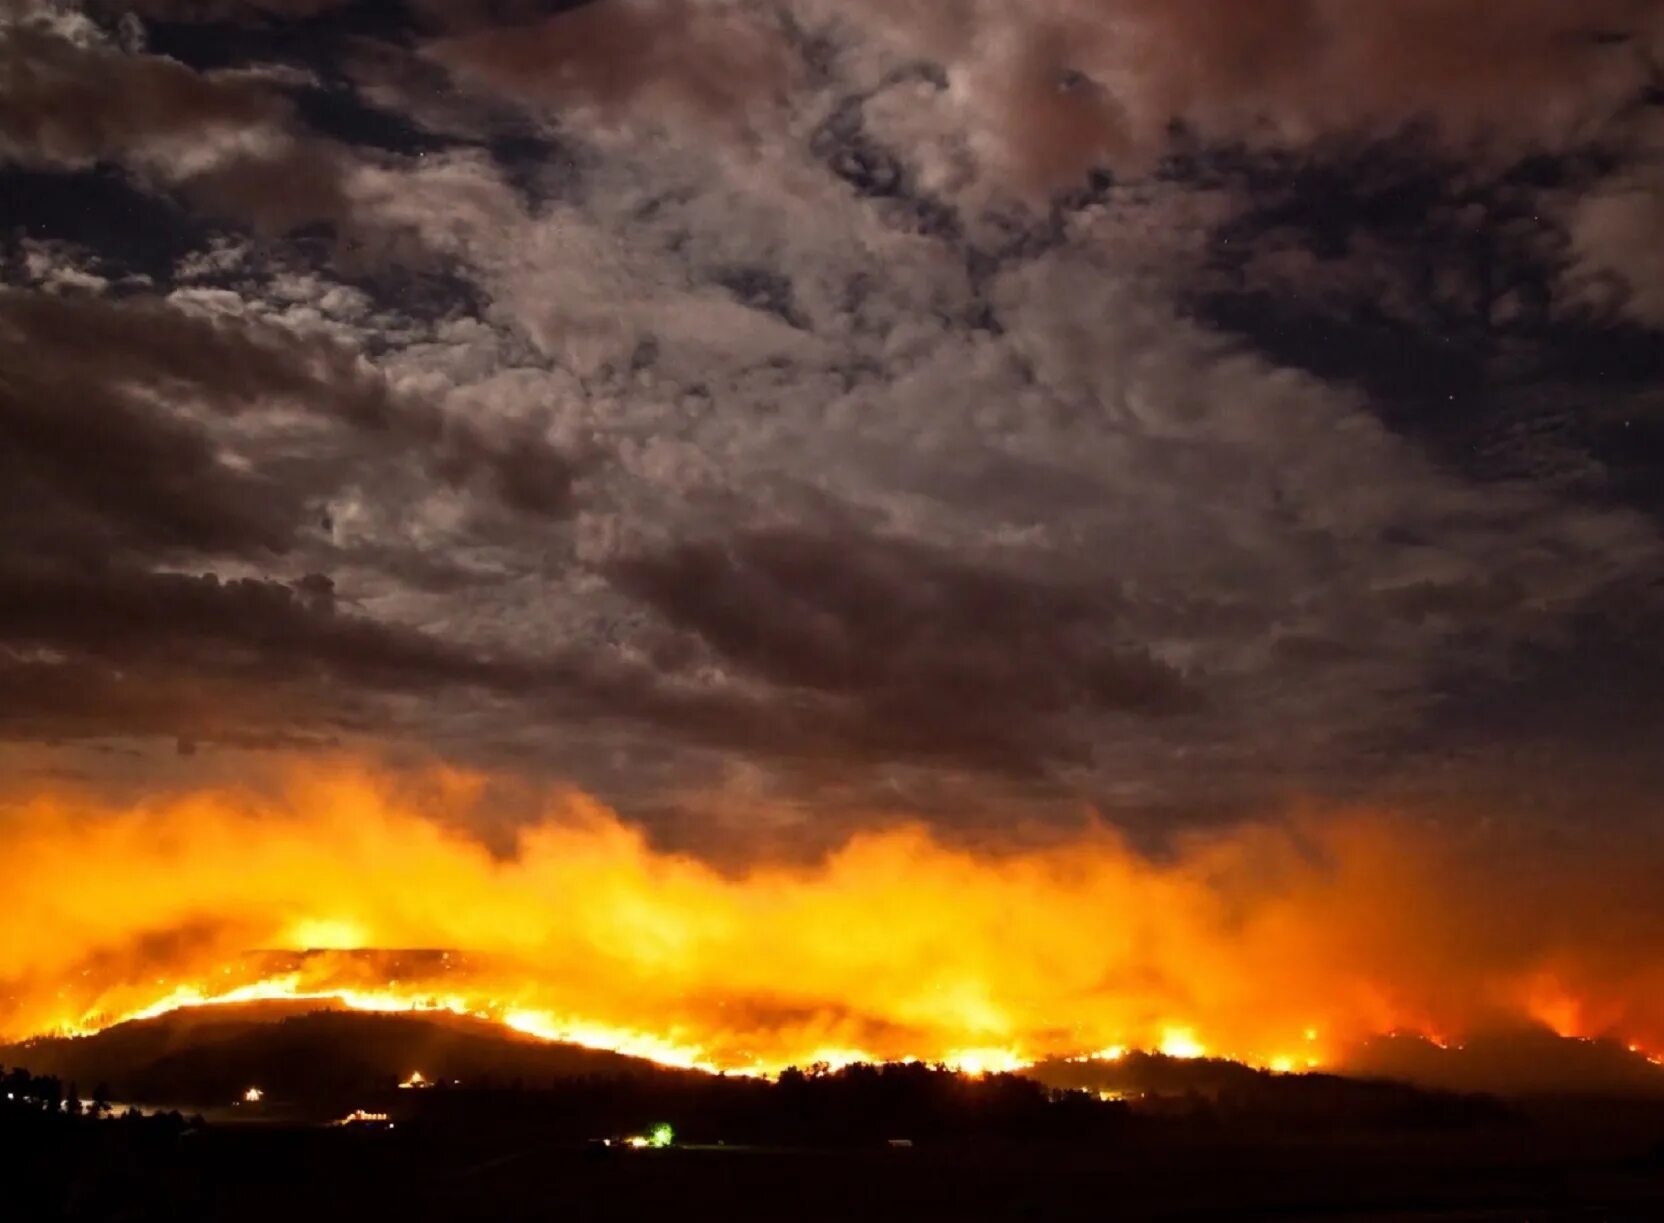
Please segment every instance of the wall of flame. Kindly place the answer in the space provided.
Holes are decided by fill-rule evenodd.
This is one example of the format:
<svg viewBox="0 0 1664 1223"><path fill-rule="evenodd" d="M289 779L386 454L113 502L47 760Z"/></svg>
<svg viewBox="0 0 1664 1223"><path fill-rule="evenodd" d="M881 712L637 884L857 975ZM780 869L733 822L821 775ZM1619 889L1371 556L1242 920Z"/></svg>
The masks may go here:
<svg viewBox="0 0 1664 1223"><path fill-rule="evenodd" d="M1646 1049L1664 1047L1664 900L1654 888L1664 857L1630 840L1622 852L1498 844L1384 814L1311 815L1188 838L1161 861L1138 854L1107 828L1041 848L975 852L948 844L920 826L888 826L861 833L812 865L759 862L737 870L654 849L637 830L582 794L555 792L505 855L467 831L472 779L439 773L417 788L372 769L336 766L307 772L269 793L220 788L123 806L69 793L15 795L0 810L6 893L0 924L0 1037L89 1030L187 1003L326 995L369 1009L439 1008L490 1016L529 1033L633 1052L672 1063L765 1072L795 1062L914 1057L991 1070L1041 1058L1131 1047L1214 1053L1279 1068L1332 1063L1354 1041L1396 1029L1448 1040L1493 1024L1535 1020L1568 1035L1609 1034ZM374 947L453 949L396 967L346 951ZM247 952L274 947L339 948L277 967Z"/></svg>

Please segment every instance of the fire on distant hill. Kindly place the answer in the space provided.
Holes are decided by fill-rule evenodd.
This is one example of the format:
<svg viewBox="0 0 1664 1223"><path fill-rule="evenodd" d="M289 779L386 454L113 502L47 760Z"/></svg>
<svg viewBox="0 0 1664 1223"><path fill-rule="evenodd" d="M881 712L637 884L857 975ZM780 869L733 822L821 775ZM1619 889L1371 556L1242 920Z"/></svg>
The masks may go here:
<svg viewBox="0 0 1664 1223"><path fill-rule="evenodd" d="M1315 818L1191 839L1164 861L1142 856L1102 828L1051 846L970 851L906 826L867 831L815 864L760 863L734 872L654 849L639 832L583 797L560 796L508 853L493 853L447 818L442 799L416 803L374 773L336 772L304 776L282 799L211 791L122 810L71 797L32 797L25 815L0 827L14 915L0 944L0 1036L15 1040L47 1033L83 1033L184 1008L291 999L366 1012L435 1012L480 1018L543 1040L611 1050L673 1066L764 1074L795 1064L918 1059L986 1073L1048 1060L1147 1048L1180 1058L1215 1055L1279 1071L1342 1067L1372 1039L1402 1032L1434 1047L1462 1045L1489 1031L1536 1026L1566 1037L1615 1039L1638 1065L1664 1047L1656 947L1664 944L1664 914L1647 860L1498 864L1452 839L1371 815ZM1609 915L1622 914L1625 939L1615 938Z"/></svg>

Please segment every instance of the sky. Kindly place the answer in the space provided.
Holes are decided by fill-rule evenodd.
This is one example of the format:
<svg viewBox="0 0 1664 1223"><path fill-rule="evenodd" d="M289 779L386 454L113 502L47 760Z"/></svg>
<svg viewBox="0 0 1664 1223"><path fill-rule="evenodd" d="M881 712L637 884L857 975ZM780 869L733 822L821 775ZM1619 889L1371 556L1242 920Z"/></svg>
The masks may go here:
<svg viewBox="0 0 1664 1223"><path fill-rule="evenodd" d="M590 0L87 0L0 0L0 764L13 788L70 784L140 791L259 776L318 758L450 763L511 784L577 786L662 842L706 851L828 844L874 818L920 819L946 838L1044 838L1102 820L1143 842L1300 806L1383 807L1435 821L1617 831L1656 815L1664 752L1664 5L1637 0Z"/></svg>

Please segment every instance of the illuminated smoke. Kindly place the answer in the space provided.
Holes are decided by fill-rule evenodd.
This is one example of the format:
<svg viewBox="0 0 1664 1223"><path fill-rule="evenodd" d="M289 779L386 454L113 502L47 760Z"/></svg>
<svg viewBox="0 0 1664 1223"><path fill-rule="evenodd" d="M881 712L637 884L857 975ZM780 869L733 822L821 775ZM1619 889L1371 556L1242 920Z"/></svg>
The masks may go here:
<svg viewBox="0 0 1664 1223"><path fill-rule="evenodd" d="M1134 852L1107 829L1044 848L969 852L914 826L864 831L814 865L758 863L736 873L652 848L638 832L583 795L557 793L504 856L462 831L475 781L446 773L417 788L367 770L340 768L300 776L280 796L201 791L124 809L66 795L35 795L8 803L0 832L9 890L0 937L0 1036L97 1029L125 1017L218 1000L319 996L369 1010L442 1009L491 1017L525 1033L621 1050L673 1064L767 1071L795 1062L914 1057L991 1071L1092 1050L1159 1049L1176 1056L1224 1055L1279 1069L1331 1064L1369 1035L1406 1030L1444 1041L1505 1023L1538 1022L1575 1035L1611 1034L1646 1051L1664 1048L1664 900L1655 899L1656 854L1562 857L1521 850L1497 860L1493 847L1384 815L1313 816L1190 839L1160 862ZM330 948L303 955L255 948Z"/></svg>

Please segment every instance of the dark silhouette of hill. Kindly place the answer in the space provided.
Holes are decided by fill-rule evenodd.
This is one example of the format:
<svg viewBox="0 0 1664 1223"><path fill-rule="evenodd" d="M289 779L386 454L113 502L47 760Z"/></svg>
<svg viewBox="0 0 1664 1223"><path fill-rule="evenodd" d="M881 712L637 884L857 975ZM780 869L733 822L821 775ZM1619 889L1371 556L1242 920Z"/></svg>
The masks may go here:
<svg viewBox="0 0 1664 1223"><path fill-rule="evenodd" d="M1267 1072L1224 1059L1184 1059L1134 1052L1112 1061L1051 1061L1038 1064L1028 1073L1052 1087L1105 1093L1131 1102L1135 1112L1147 1115L1207 1118L1222 1124L1275 1129L1369 1130L1461 1128L1510 1121L1515 1113L1494 1095L1426 1088L1405 1082L1321 1073L1288 1074Z"/></svg>
<svg viewBox="0 0 1664 1223"><path fill-rule="evenodd" d="M1519 1096L1544 1094L1664 1098L1664 1070L1616 1041L1566 1038L1538 1027L1477 1034L1460 1045L1444 1047L1415 1036L1387 1036L1364 1043L1345 1060L1348 1074L1396 1079L1431 1088Z"/></svg>
<svg viewBox="0 0 1664 1223"><path fill-rule="evenodd" d="M118 1099L191 1108L229 1107L252 1085L263 1089L268 1112L288 1105L320 1109L378 1096L415 1071L448 1088L545 1090L582 1079L650 1079L659 1084L701 1082L709 1077L606 1051L539 1040L491 1022L439 1012L390 1015L350 1011L307 1000L189 1008L79 1038L44 1038L0 1049L0 1062L70 1081L107 1084ZM1546 1032L1516 1032L1479 1039L1449 1050L1409 1036L1372 1041L1355 1051L1344 1074L1271 1074L1220 1058L1179 1059L1136 1052L1114 1061L1047 1061L1026 1074L1044 1086L1131 1099L1145 1112L1196 1110L1199 1101L1217 1112L1293 1124L1415 1125L1477 1121L1498 1111L1495 1103L1464 1098L1473 1094L1579 1093L1617 1095L1664 1095L1664 1072L1618 1045L1563 1039Z"/></svg>
<svg viewBox="0 0 1664 1223"><path fill-rule="evenodd" d="M775 1084L668 1068L623 1055L539 1040L486 1021L440 1013L386 1015L280 1002L183 1010L82 1038L38 1040L0 1050L0 1061L72 1082L106 1084L112 1098L255 1119L332 1119L361 1107L435 1124L530 1128L571 1139L625 1131L659 1118L673 1120L683 1132L730 1140L818 1144L872 1141L895 1131L928 1135L979 1133L1056 1137L1099 1132L1128 1118L1292 1131L1434 1130L1487 1125L1509 1119L1509 1110L1492 1096L1329 1074L1278 1075L1217 1059L1184 1060L1136 1052L1114 1062L1047 1061L1021 1076L990 1076L979 1081L918 1064L788 1072ZM396 1085L418 1070L435 1088L400 1091ZM257 1107L237 1103L251 1085L264 1093Z"/></svg>
<svg viewBox="0 0 1664 1223"><path fill-rule="evenodd" d="M270 1109L285 1104L323 1104L382 1092L418 1070L430 1081L485 1086L545 1087L580 1077L686 1077L688 1073L616 1053L539 1040L490 1022L443 1013L379 1014L318 1008L317 1002L279 1002L189 1009L123 1024L83 1038L44 1038L0 1049L0 1062L83 1083L104 1082L119 1099L195 1107L230 1106L249 1086L259 1086Z"/></svg>
<svg viewBox="0 0 1664 1223"><path fill-rule="evenodd" d="M266 1005L191 1011L121 1026L93 1038L40 1041L0 1051L15 1100L0 1106L0 1155L11 1160L0 1216L36 1219L273 1219L646 1218L677 1211L725 1218L1116 1217L1536 1218L1546 1204L1576 1217L1664 1218L1664 1100L1542 1096L1516 1106L1491 1096L1325 1074L1271 1074L1226 1061L1133 1054L1113 1062L1049 1062L1028 1075L969 1076L918 1063L789 1070L775 1082L668 1069L625 1057L537 1041L490 1023L435 1014L383 1015ZM173 1115L103 1120L95 1101L133 1099L185 1106L193 1095L208 1102L206 1123ZM639 1150L593 1140L645 1133L663 1123L675 1128L670 1150ZM315 1126L358 1109L388 1113L392 1125ZM280 1108L223 1107L256 1082ZM418 1068L439 1086L401 1090L397 1082Z"/></svg>
<svg viewBox="0 0 1664 1223"><path fill-rule="evenodd" d="M1122 1130L1130 1119L1127 1108L1087 1093L1055 1091L1032 1079L1009 1074L974 1078L918 1063L788 1070L777 1082L672 1069L629 1057L537 1040L490 1023L438 1014L384 1015L332 1010L297 1014L288 1005L201 1011L129 1023L85 1038L40 1040L0 1051L0 1058L54 1081L98 1082L109 1097L158 1105L204 1108L212 1120L238 1119L287 1123L338 1119L355 1110L388 1114L398 1126L439 1132L500 1135L505 1142L624 1136L665 1121L688 1140L762 1145L847 1146L880 1143L891 1137L1083 1140ZM434 1086L418 1089L397 1086L416 1069ZM258 1103L237 1103L250 1085L263 1091Z"/></svg>

